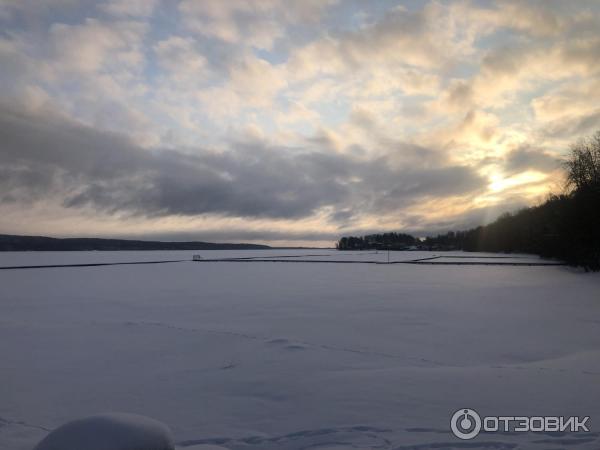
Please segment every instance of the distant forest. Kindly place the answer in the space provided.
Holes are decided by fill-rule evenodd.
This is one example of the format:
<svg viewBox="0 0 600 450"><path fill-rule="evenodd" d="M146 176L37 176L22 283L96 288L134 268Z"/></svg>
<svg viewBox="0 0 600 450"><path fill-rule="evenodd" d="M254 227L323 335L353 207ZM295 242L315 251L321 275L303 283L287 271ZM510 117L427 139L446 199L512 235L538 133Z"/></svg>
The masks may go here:
<svg viewBox="0 0 600 450"><path fill-rule="evenodd" d="M540 205L523 209L515 213L506 213L490 224L463 231L453 231L420 241L409 235L400 233L377 234L360 237L342 237L337 244L338 250L387 249L408 249L413 248L439 250L453 250L499 252L517 252L537 254L541 256L557 258L575 266L581 266L588 270L600 271L600 131L591 137L580 141L571 147L571 152L564 162L567 183L563 193L550 195L548 199Z"/></svg>
<svg viewBox="0 0 600 450"><path fill-rule="evenodd" d="M257 249L269 249L270 247L265 245L251 244L210 243L194 241L190 242L175 242L128 240L116 239L84 238L54 238L39 236L0 235L0 251L116 251L125 250L129 251L146 250L234 250Z"/></svg>
<svg viewBox="0 0 600 450"><path fill-rule="evenodd" d="M391 232L389 233L375 234L358 237L351 236L349 237L342 237L335 246L339 250L363 250L367 249L386 250L403 250L421 243L419 240L408 234Z"/></svg>

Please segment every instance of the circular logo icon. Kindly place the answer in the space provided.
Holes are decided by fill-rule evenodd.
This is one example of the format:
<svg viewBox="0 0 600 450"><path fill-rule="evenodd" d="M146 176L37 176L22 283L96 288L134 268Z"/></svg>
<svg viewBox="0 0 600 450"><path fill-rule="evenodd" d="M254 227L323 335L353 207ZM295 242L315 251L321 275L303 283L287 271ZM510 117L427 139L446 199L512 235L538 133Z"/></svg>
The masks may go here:
<svg viewBox="0 0 600 450"><path fill-rule="evenodd" d="M482 423L479 415L474 409L463 408L454 413L451 419L451 429L454 435L460 439L469 440L477 436L480 432Z"/></svg>

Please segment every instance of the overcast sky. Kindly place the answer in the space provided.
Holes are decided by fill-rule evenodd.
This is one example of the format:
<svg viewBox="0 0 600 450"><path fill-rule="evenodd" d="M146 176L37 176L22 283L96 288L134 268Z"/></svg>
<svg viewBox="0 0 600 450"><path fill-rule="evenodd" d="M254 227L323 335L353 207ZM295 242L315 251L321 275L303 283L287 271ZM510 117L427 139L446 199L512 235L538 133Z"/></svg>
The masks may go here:
<svg viewBox="0 0 600 450"><path fill-rule="evenodd" d="M214 0L150 1L0 0L0 233L64 236L107 236L330 245L342 234L392 230L424 234L472 226L491 220L501 212L530 205L561 189L560 162L571 142L600 128L600 3L596 1L444 1Z"/></svg>

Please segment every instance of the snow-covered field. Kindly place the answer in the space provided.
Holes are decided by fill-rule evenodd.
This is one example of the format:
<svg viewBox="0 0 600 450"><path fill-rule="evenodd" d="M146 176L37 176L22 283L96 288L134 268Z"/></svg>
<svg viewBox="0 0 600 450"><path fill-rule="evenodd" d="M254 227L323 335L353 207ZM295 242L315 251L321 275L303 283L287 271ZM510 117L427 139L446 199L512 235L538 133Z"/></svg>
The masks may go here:
<svg viewBox="0 0 600 450"><path fill-rule="evenodd" d="M600 449L600 276L562 267L338 264L290 264L275 262L185 262L162 264L15 270L0 270L0 449L30 449L51 430L70 420L110 411L138 413L168 424L179 448L208 443L231 449L441 449L446 448L541 449ZM0 266L175 259L190 259L194 252L208 258L317 254L309 259L386 260L386 253L347 253L324 250L281 250L275 251L169 252L0 253ZM482 434L472 441L462 441L450 434L449 421L454 410L471 407L483 415L590 415L590 433L555 434L523 433ZM392 252L391 261L431 257L427 252Z"/></svg>

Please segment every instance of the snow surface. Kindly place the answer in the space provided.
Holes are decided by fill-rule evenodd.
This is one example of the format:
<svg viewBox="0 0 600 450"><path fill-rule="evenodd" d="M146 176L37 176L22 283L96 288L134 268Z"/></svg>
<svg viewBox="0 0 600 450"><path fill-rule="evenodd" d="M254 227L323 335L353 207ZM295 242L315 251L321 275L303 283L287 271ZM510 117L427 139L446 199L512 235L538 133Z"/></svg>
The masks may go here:
<svg viewBox="0 0 600 450"><path fill-rule="evenodd" d="M109 413L72 421L63 425L49 434L36 446L34 450L173 450L174 448L170 432L167 426L153 419L138 415L122 413Z"/></svg>
<svg viewBox="0 0 600 450"><path fill-rule="evenodd" d="M183 262L166 264L15 270L0 270L0 449L30 450L52 430L69 421L108 411L125 411L151 417L170 426L178 449L337 449L341 448L426 449L443 448L600 449L600 276L564 267L462 266L236 262ZM473 441L460 441L448 432L451 413L466 406L486 415L590 415L591 433L551 435L517 433L480 435ZM207 257L307 254L328 254L325 250L228 252L118 252L0 254L0 265L47 263L138 260L171 259L173 253L190 260L194 253ZM331 252L330 258L386 260L386 252ZM393 252L390 260L417 259L435 255L427 252Z"/></svg>

